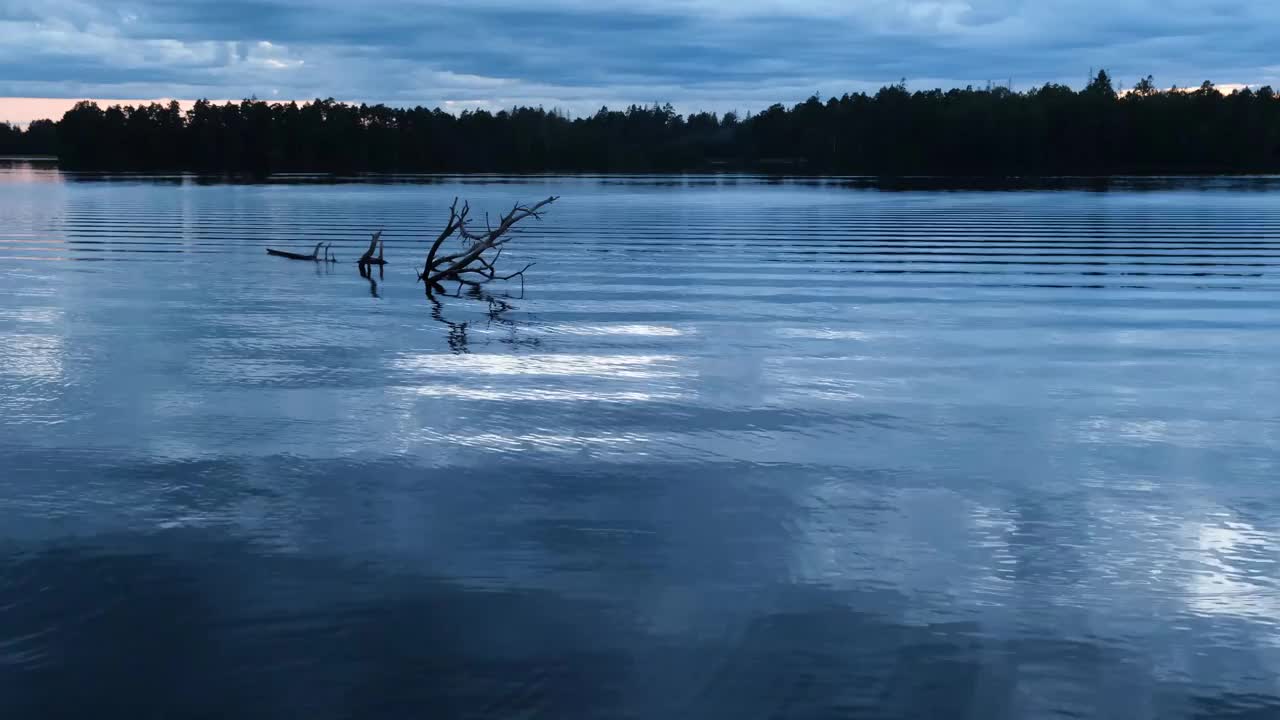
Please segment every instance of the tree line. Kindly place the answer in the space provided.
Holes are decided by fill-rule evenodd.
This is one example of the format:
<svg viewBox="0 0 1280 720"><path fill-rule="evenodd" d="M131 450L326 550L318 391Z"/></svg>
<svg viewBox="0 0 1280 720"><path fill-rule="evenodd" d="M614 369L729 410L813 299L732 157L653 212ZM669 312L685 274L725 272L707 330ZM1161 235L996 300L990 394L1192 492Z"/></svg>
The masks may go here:
<svg viewBox="0 0 1280 720"><path fill-rule="evenodd" d="M57 132L58 124L50 120L35 120L25 130L10 123L0 122L0 155L56 155L58 145Z"/></svg>
<svg viewBox="0 0 1280 720"><path fill-rule="evenodd" d="M56 153L64 169L177 169L221 173L406 171L410 172L637 172L745 169L810 173L959 175L1280 172L1280 100L1270 87L1222 92L1209 82L1195 89L1157 89L1150 76L1123 93L1102 70L1081 91L1053 83L1019 93L1003 87L908 91L904 84L822 100L817 95L789 108L778 103L754 115L699 113L681 116L670 105L638 106L573 118L551 109L519 107L494 113L480 110L452 114L439 109L344 104L330 99L297 104L249 100L221 105L202 100L184 113L176 103L102 108L91 102L80 102L57 122L39 121L24 131L0 124L0 152Z"/></svg>

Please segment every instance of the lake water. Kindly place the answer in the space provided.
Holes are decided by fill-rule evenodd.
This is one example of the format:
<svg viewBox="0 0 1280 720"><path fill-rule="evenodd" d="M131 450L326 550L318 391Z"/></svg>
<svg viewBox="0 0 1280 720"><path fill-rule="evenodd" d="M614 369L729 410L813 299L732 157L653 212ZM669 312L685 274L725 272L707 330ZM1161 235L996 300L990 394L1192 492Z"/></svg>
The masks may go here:
<svg viewBox="0 0 1280 720"><path fill-rule="evenodd" d="M1123 181L1004 192L740 177L402 178L395 182L216 184L185 178L73 176L17 162L0 169L0 717L611 718L1276 718L1280 708L1280 181ZM537 261L511 299L426 298L414 274L454 195L492 212L553 194L563 198L511 245L511 261ZM379 228L391 265L371 284L352 263ZM341 263L325 266L265 256L265 246L307 251L330 240Z"/></svg>

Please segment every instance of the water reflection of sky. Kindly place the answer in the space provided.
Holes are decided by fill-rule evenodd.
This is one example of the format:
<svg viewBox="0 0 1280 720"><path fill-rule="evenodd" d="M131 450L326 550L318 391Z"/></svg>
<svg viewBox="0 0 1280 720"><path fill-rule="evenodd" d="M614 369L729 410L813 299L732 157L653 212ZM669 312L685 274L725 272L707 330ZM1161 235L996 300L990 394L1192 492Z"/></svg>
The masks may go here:
<svg viewBox="0 0 1280 720"><path fill-rule="evenodd" d="M308 678L404 670L376 647L355 648L351 667L318 655L294 675L254 665L253 657L310 657L296 649L349 627L391 638L443 617L423 638L456 632L484 637L499 608L531 627L588 627L583 631L509 640L529 663L506 665L508 676L535 684L560 668L548 654L581 650L571 667L599 666L601 682L633 708L737 710L885 708L887 717L936 717L924 698L940 698L969 717L1193 717L1277 707L1277 489L1280 436L1273 251L1280 229L1259 193L876 194L832 185L610 184L565 180L574 197L522 240L539 262L510 310L451 297L436 316L407 268L422 249L423 211L464 189L486 207L559 181L543 178L499 185L243 186L95 182L41 194L9 176L21 193L0 198L0 254L20 256L32 244L69 256L116 255L114 263L55 263L36 258L0 265L0 551L19 596L0 595L0 662L28 670L59 651L81 672L102 666L75 637L103 638L138 605L176 637L187 623L207 630L281 687ZM392 264L375 295L351 269L265 262L261 248L328 236L350 258L370 226L386 227ZM1113 261L1088 269L1074 253L1137 254L1164 242L1205 260L1197 275L1136 275L1185 269ZM1258 277L1213 265L1215 235L1258 256ZM475 671L506 659L504 640L486 640L461 661ZM706 263L673 273L662 257L717 242ZM48 618L22 599L32 587L54 588ZM76 636L57 635L51 616L91 617ZM201 661L215 686L230 673L212 649ZM815 221L826 230L788 246L797 229ZM1051 242L1086 246L1053 261ZM85 588L116 588L110 605ZM884 256L885 243L921 252Z"/></svg>

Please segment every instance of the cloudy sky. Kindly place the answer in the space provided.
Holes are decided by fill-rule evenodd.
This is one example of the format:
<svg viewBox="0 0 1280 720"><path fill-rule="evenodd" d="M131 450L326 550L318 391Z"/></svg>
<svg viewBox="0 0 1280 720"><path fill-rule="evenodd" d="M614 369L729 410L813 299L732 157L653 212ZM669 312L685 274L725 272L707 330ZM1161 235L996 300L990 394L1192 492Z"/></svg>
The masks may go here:
<svg viewBox="0 0 1280 720"><path fill-rule="evenodd" d="M1162 84L1280 84L1280 53L1275 50L1280 11L1278 0L640 0L616 4L598 0L107 0L0 0L0 118L24 122L32 115L58 114L73 99L213 98L302 99L331 96L342 100L465 108L536 104L585 114L604 104L671 102L680 110L755 110L773 103L876 87L905 78L912 88L1012 82L1017 89L1049 81L1081 85L1091 68L1107 67L1125 85L1150 72Z"/></svg>

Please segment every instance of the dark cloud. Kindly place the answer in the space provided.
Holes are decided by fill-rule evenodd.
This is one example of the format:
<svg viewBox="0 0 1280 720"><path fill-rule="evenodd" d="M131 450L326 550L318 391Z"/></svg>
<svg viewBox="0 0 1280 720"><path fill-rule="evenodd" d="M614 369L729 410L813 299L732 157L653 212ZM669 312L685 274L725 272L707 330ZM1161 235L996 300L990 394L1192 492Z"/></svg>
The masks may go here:
<svg viewBox="0 0 1280 720"><path fill-rule="evenodd" d="M947 86L1011 81L1020 86L1050 81L1080 84L1090 68L1107 67L1124 82L1152 73L1164 84L1192 85L1208 77L1223 83L1271 83L1280 75L1267 29L1280 19L1280 4L1241 0L763 0L638 0L616 10L588 0L550 0L534 5L506 0L475 0L467 5L431 0L392 0L363 4L334 0L0 0L0 96L123 95L241 97L313 97L462 106L542 103L584 111L604 103L672 101L683 108L756 108L774 101L795 101L815 91L837 94L907 79L910 85Z"/></svg>

